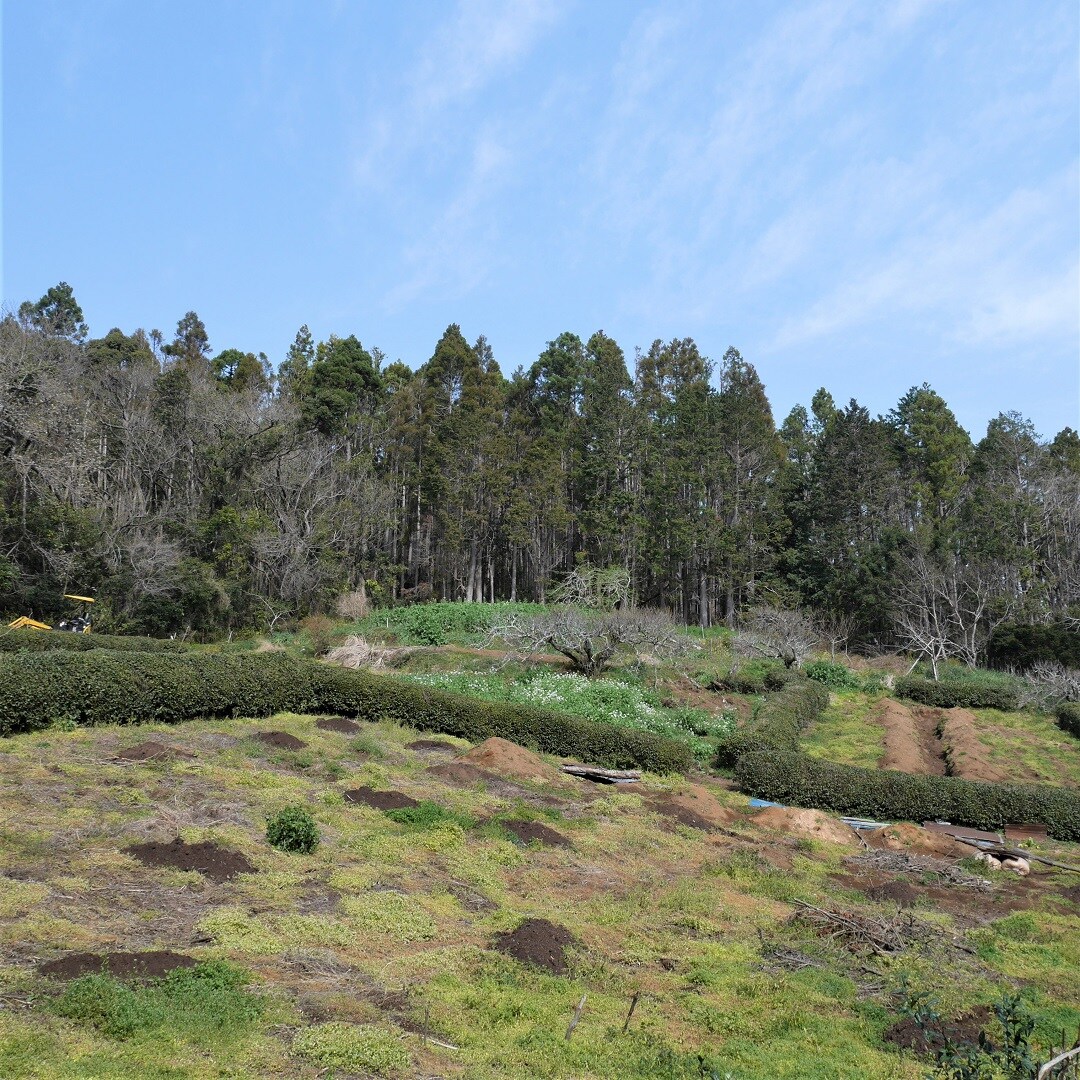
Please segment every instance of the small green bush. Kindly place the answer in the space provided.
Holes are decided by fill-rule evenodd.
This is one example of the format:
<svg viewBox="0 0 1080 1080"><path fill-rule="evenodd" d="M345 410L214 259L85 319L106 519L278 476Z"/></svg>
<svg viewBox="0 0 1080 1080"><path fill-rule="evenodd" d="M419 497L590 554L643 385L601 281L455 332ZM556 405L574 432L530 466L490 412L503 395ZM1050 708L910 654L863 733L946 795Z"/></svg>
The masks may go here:
<svg viewBox="0 0 1080 1080"><path fill-rule="evenodd" d="M798 678L798 673L785 667L781 662L761 659L753 659L733 668L726 673L716 677L711 684L712 689L744 694L760 694L770 690L776 691L782 689L790 682Z"/></svg>
<svg viewBox="0 0 1080 1080"><path fill-rule="evenodd" d="M799 736L828 705L830 692L823 684L807 681L792 682L783 690L769 697L759 710L750 724L738 730L719 746L718 760L721 765L734 765L744 754L755 751L770 750L797 751L799 744Z"/></svg>
<svg viewBox="0 0 1080 1080"><path fill-rule="evenodd" d="M992 708L1004 711L1016 710L1020 700L1015 685L999 676L987 678L963 678L954 676L938 681L915 675L909 675L896 680L894 690L897 696L925 705L941 708L961 707L966 708ZM987 677L991 673L981 673Z"/></svg>
<svg viewBox="0 0 1080 1080"><path fill-rule="evenodd" d="M1059 726L1065 731L1080 738L1080 702L1067 702L1058 706L1056 710L1056 719Z"/></svg>
<svg viewBox="0 0 1080 1080"><path fill-rule="evenodd" d="M745 793L774 801L885 820L946 820L954 824L985 829L998 829L1011 822L1039 822L1045 824L1050 835L1060 840L1080 840L1080 792L1045 786L981 783L953 777L916 776L905 773L840 765L785 750L768 749L744 753L738 760L734 772Z"/></svg>
<svg viewBox="0 0 1080 1080"><path fill-rule="evenodd" d="M861 689L862 683L858 676L844 665L833 661L823 659L806 662L802 668L803 674L808 678L837 691Z"/></svg>
<svg viewBox="0 0 1080 1080"><path fill-rule="evenodd" d="M181 653L187 651L187 647L180 641L139 636L121 636L91 633L87 634L25 629L16 630L0 629L0 653L11 652L42 652L58 650L73 652L83 652L102 649L123 652Z"/></svg>
<svg viewBox="0 0 1080 1080"><path fill-rule="evenodd" d="M274 847L286 852L310 854L316 849L320 841L320 833L314 818L304 806L293 805L284 808L267 819L266 840Z"/></svg>

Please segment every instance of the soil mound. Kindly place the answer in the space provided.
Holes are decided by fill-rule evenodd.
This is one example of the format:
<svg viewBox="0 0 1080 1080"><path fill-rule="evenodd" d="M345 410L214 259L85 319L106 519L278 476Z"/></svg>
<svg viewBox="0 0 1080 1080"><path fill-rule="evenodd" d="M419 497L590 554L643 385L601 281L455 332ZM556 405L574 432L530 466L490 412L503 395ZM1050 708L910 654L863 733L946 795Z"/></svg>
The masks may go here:
<svg viewBox="0 0 1080 1080"><path fill-rule="evenodd" d="M564 783L567 779L561 771L545 762L536 754L507 740L495 737L482 742L463 755L459 760L485 770L517 779L545 783Z"/></svg>
<svg viewBox="0 0 1080 1080"><path fill-rule="evenodd" d="M894 700L883 699L871 719L884 728L884 752L880 762L881 768L917 775L945 775L945 767L942 748L936 734L937 715L927 710L914 711Z"/></svg>
<svg viewBox="0 0 1080 1080"><path fill-rule="evenodd" d="M354 734L360 730L360 725L353 721L345 717L336 717L316 721L316 728L325 731L347 734Z"/></svg>
<svg viewBox="0 0 1080 1080"><path fill-rule="evenodd" d="M696 784L679 793L668 797L669 804L696 815L715 827L729 824L739 816L736 811L723 806L706 787Z"/></svg>
<svg viewBox="0 0 1080 1080"><path fill-rule="evenodd" d="M275 749L287 750L291 751L305 748L308 743L288 733L279 731L256 732L254 738L266 745Z"/></svg>
<svg viewBox="0 0 1080 1080"><path fill-rule="evenodd" d="M125 749L117 753L116 758L123 761L132 762L160 761L173 760L177 758L189 758L195 756L184 751L153 741L146 741Z"/></svg>
<svg viewBox="0 0 1080 1080"><path fill-rule="evenodd" d="M651 810L678 823L693 828L709 831L715 829L715 824L711 821L686 805L685 801L676 796L666 795L657 795L649 799L648 805Z"/></svg>
<svg viewBox="0 0 1080 1080"><path fill-rule="evenodd" d="M212 842L188 844L178 838L171 842L149 842L130 846L124 850L147 865L173 868L188 871L193 870L218 883L229 881L238 874L252 872L256 869L243 855L220 847Z"/></svg>
<svg viewBox="0 0 1080 1080"><path fill-rule="evenodd" d="M790 835L836 844L853 845L858 841L856 831L837 818L821 811L782 807L769 807L755 814L752 820L757 825Z"/></svg>
<svg viewBox="0 0 1080 1080"><path fill-rule="evenodd" d="M451 762L430 767L426 772L448 783L458 786L470 786L479 782L488 782L505 783L494 774L481 769L461 760Z"/></svg>
<svg viewBox="0 0 1080 1080"><path fill-rule="evenodd" d="M514 836L523 843L538 842L544 846L567 848L571 847L570 841L562 834L540 822L523 820L499 821L500 826Z"/></svg>
<svg viewBox="0 0 1080 1080"><path fill-rule="evenodd" d="M444 752L455 753L457 749L456 746L443 740L435 739L419 739L407 744L407 748L411 750L423 753Z"/></svg>
<svg viewBox="0 0 1080 1080"><path fill-rule="evenodd" d="M166 950L128 953L118 952L100 954L84 953L73 953L38 966L37 970L42 975L63 979L74 979L89 974L107 973L119 979L147 979L159 977L175 969L194 967L196 959L186 955Z"/></svg>
<svg viewBox="0 0 1080 1080"><path fill-rule="evenodd" d="M418 801L396 790L380 791L366 786L361 787L344 792L344 798L346 802L358 803L384 811L395 810L418 806Z"/></svg>
<svg viewBox="0 0 1080 1080"><path fill-rule="evenodd" d="M884 903L893 904L900 908L909 908L915 905L919 896L918 890L908 882L897 880L873 886L866 890L866 894L870 899Z"/></svg>
<svg viewBox="0 0 1080 1080"><path fill-rule="evenodd" d="M920 1026L912 1018L904 1018L893 1025L885 1032L884 1040L904 1049L909 1049L919 1053L933 1052L942 1049L947 1041L961 1049L965 1046L978 1045L980 1032L990 1026L993 1019L993 1012L986 1006L979 1007L953 1021L945 1020L931 1021Z"/></svg>
<svg viewBox="0 0 1080 1080"><path fill-rule="evenodd" d="M882 828L868 831L864 833L865 838L870 846L881 849L947 858L962 858L972 854L972 849L946 836L909 823L900 823Z"/></svg>
<svg viewBox="0 0 1080 1080"><path fill-rule="evenodd" d="M992 782L1006 782L1016 779L1007 770L991 763L985 747L979 737L978 730L979 720L969 711L962 708L950 708L941 712L941 739L950 775L970 780Z"/></svg>
<svg viewBox="0 0 1080 1080"><path fill-rule="evenodd" d="M575 939L568 929L544 919L527 919L517 929L496 935L493 948L521 962L542 968L554 974L563 974L567 971L566 950L575 944Z"/></svg>

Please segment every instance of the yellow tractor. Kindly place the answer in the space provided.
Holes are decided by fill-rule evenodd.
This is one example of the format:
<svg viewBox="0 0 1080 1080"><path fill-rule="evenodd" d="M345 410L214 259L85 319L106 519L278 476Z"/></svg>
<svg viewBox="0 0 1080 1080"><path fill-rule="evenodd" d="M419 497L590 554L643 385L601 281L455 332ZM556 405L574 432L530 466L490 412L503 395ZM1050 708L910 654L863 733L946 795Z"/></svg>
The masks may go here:
<svg viewBox="0 0 1080 1080"><path fill-rule="evenodd" d="M82 633L91 633L91 622L89 614L89 606L95 602L91 597L74 594L64 594L65 599L71 600L78 605L74 610L74 614L61 620L55 627L27 616L21 616L8 624L10 629L17 629L54 630L65 632Z"/></svg>

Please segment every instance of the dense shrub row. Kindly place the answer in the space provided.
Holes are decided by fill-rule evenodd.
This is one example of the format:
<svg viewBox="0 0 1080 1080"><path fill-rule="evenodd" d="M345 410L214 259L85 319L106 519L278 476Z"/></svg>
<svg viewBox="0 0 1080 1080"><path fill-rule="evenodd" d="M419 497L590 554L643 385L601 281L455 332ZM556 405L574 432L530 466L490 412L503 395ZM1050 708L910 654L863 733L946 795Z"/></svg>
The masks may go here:
<svg viewBox="0 0 1080 1080"><path fill-rule="evenodd" d="M484 702L379 676L296 659L280 654L207 654L161 655L96 651L73 654L19 653L0 655L0 735L32 730L60 721L86 725L109 723L172 722L201 717L238 716L263 717L279 712L339 712L373 721L387 719L476 741L496 735L545 752L616 766L635 766L658 772L687 771L692 761L689 749L681 743L646 732L629 730L525 705Z"/></svg>
<svg viewBox="0 0 1080 1080"><path fill-rule="evenodd" d="M1023 670L1040 661L1055 661L1066 667L1080 668L1080 632L1062 622L1053 624L1004 624L995 629L988 644L988 661L990 666L1001 669L1013 668Z"/></svg>
<svg viewBox="0 0 1080 1080"><path fill-rule="evenodd" d="M1044 822L1050 835L1061 840L1080 840L1080 793L1052 787L983 783L948 777L921 776L835 764L798 753L770 751L743 754L736 766L736 775L744 792L769 800L887 820L945 820L953 824L995 830L1010 822Z"/></svg>
<svg viewBox="0 0 1080 1080"><path fill-rule="evenodd" d="M87 634L27 629L13 630L0 628L0 652L38 652L58 650L77 651L81 652L102 649L127 652L179 653L185 651L183 643L174 640L137 636L117 636L91 633Z"/></svg>
<svg viewBox="0 0 1080 1080"><path fill-rule="evenodd" d="M1058 725L1064 730L1080 738L1080 702L1067 702L1058 706L1056 710L1056 717Z"/></svg>
<svg viewBox="0 0 1080 1080"><path fill-rule="evenodd" d="M896 695L921 704L942 708L962 707L967 708L993 708L1005 711L1017 709L1019 701L1017 691L1013 686L1003 683L970 679L949 679L937 681L914 675L896 679L894 690Z"/></svg>
<svg viewBox="0 0 1080 1080"><path fill-rule="evenodd" d="M721 764L733 766L744 754L756 751L798 751L800 733L828 706L830 692L823 684L807 681L792 682L781 691L769 697L758 711L750 725L741 728L719 746L718 759Z"/></svg>

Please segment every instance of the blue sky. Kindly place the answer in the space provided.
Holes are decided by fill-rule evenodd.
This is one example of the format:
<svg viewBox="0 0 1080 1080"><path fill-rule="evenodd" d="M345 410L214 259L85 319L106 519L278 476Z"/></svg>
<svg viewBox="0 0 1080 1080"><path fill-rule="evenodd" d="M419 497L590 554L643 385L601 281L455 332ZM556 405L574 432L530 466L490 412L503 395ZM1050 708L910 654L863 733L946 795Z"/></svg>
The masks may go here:
<svg viewBox="0 0 1080 1080"><path fill-rule="evenodd" d="M977 438L999 410L1019 409L1045 434L1080 423L1080 138L1077 6L1073 0L823 0L812 2L538 0L433 2L133 0L7 0L3 17L3 300L12 307L63 279L71 283L96 336L113 326L173 329L189 308L205 320L213 347L263 351L278 363L302 322L318 337L351 334L414 366L427 359L446 324L457 321L470 339L486 334L505 372L529 363L558 332L606 330L631 355L656 338L692 336L714 360L733 344L760 370L779 420L820 385L884 413L909 386L929 380Z"/></svg>

